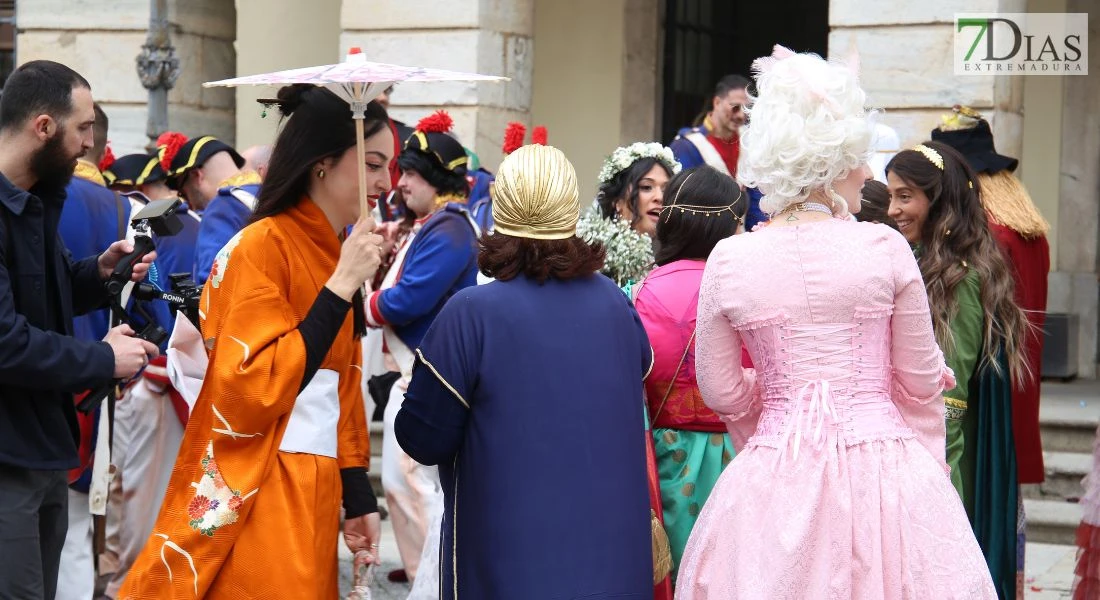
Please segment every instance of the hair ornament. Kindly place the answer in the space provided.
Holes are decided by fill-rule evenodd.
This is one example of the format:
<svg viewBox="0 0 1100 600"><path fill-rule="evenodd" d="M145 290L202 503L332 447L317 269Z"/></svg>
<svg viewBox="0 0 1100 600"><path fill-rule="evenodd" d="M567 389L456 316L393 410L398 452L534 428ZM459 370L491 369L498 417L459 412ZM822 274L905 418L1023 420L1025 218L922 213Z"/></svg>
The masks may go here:
<svg viewBox="0 0 1100 600"><path fill-rule="evenodd" d="M446 133L450 132L453 126L453 120L449 114L443 110L439 110L432 114L423 118L417 123L416 130L423 133Z"/></svg>
<svg viewBox="0 0 1100 600"><path fill-rule="evenodd" d="M695 170L687 175L683 182L677 190L672 203L662 207L660 212L665 214L664 220L665 224L674 210L679 210L680 214L689 213L695 215L705 214L708 217L728 211L730 212L736 222L743 223L742 217L736 214L733 209L734 205L741 199L741 191L738 192L738 196L734 201L727 205L718 207L709 206L678 204L678 197L688 181L694 176Z"/></svg>
<svg viewBox="0 0 1100 600"><path fill-rule="evenodd" d="M598 177L600 185L606 184L622 171L628 168L641 158L655 158L674 174L680 173L681 165L676 159L671 149L656 142L637 142L627 146L619 147L606 159Z"/></svg>
<svg viewBox="0 0 1100 600"><path fill-rule="evenodd" d="M942 171L944 170L944 162L942 156L935 150L923 144L918 144L911 149L918 152L923 155L935 166Z"/></svg>

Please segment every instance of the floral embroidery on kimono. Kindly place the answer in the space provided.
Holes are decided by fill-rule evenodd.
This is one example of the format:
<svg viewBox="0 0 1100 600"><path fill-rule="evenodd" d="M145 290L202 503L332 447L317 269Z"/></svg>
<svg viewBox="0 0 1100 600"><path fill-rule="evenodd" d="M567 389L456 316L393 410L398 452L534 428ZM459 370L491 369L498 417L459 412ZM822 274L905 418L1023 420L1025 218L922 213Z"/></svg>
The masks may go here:
<svg viewBox="0 0 1100 600"><path fill-rule="evenodd" d="M214 288L218 288L225 276L228 266L230 255L233 250L239 243L242 234L238 231L217 254L213 263L210 274L211 283Z"/></svg>
<svg viewBox="0 0 1100 600"><path fill-rule="evenodd" d="M231 489L224 479L213 456L213 444L209 443L201 463L204 471L199 482L191 484L196 488L196 492L187 509L190 527L207 536L212 536L217 529L236 522L238 518L238 512L244 500L239 490Z"/></svg>

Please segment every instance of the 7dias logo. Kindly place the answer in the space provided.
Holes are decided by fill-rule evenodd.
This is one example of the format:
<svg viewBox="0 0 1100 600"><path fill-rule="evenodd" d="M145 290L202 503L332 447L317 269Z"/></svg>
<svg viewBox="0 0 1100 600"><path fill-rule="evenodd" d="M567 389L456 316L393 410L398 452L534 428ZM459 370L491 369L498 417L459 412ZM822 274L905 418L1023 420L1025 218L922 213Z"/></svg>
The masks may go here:
<svg viewBox="0 0 1100 600"><path fill-rule="evenodd" d="M1088 13L965 13L955 15L954 50L954 71L957 75L1088 75Z"/></svg>

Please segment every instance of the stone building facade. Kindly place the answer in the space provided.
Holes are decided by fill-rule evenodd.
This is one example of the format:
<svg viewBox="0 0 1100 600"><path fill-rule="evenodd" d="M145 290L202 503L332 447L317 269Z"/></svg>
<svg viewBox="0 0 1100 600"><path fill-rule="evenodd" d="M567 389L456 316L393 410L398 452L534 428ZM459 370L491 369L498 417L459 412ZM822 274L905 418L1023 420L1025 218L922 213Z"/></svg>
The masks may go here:
<svg viewBox="0 0 1100 600"><path fill-rule="evenodd" d="M411 124L436 108L446 108L456 120L456 135L492 169L499 163L501 138L508 120L548 126L550 142L563 149L576 165L584 196L592 198L602 158L621 143L668 137L669 77L679 77L669 62L683 49L669 33L677 4L690 4L719 16L695 15L696 22L728 35L731 46L763 54L773 41L840 57L857 48L870 104L882 110L881 120L899 131L903 146L925 140L943 112L956 102L975 107L991 119L1000 152L1021 158L1020 174L1052 228L1049 311L1079 315L1077 372L1084 377L1097 376L1100 224L1100 40L1095 9L1089 16L1091 76L954 76L952 67L953 19L956 12L1090 12L1090 0L970 0L963 7L955 0L884 4L867 0L831 0L824 12L818 0L783 3L738 3L734 9L696 0L455 0L235 0L168 0L172 39L184 71L169 96L171 127L191 135L210 133L242 146L271 141L278 123L271 114L264 118L254 99L273 96L275 89L203 89L202 82L240 75L335 62L352 46L360 46L371 60L504 75L512 79L506 84L405 84L392 97L392 115ZM133 66L149 25L149 0L16 0L16 62L48 57L68 63L87 77L111 119L111 139L117 155L145 145L146 95ZM796 27L782 15L802 9L807 35L789 42L783 33ZM822 31L823 48L812 41L814 29ZM706 55L695 60L720 63L723 57Z"/></svg>

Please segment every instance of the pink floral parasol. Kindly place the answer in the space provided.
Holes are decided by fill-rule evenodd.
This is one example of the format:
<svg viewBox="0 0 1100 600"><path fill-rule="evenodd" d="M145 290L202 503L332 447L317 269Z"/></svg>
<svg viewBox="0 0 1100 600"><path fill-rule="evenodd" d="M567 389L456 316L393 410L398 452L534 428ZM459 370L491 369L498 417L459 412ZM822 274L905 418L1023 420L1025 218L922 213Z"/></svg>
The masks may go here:
<svg viewBox="0 0 1100 600"><path fill-rule="evenodd" d="M269 85L312 84L328 88L349 103L357 129L357 148L359 167L359 193L362 214L368 214L365 180L366 176L362 134L362 121L368 103L391 85L398 82L480 81L492 82L509 81L506 77L494 76L420 67L412 67L367 61L359 48L353 46L342 63L294 69L234 78L204 83L204 87L232 87L250 85Z"/></svg>

